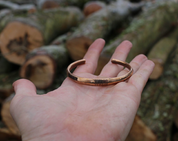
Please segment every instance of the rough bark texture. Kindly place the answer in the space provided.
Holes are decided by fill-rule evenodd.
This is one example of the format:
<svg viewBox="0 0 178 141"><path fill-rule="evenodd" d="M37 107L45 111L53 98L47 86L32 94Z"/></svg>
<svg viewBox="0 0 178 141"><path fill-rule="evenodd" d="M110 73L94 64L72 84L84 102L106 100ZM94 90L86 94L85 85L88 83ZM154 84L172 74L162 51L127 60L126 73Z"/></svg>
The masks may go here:
<svg viewBox="0 0 178 141"><path fill-rule="evenodd" d="M89 2L84 5L84 11L83 9L84 14L86 17L95 12L99 10L101 10L101 9L106 7L106 4L104 2L98 1L91 1L93 2Z"/></svg>
<svg viewBox="0 0 178 141"><path fill-rule="evenodd" d="M20 5L7 1L0 1L0 9L8 8L9 9L16 11L30 11L36 9L35 5L30 4Z"/></svg>
<svg viewBox="0 0 178 141"><path fill-rule="evenodd" d="M34 0L38 8L42 8L43 10L43 8L52 7L50 8L57 6L61 7L66 6L73 5L71 6L76 6L82 9L83 9L83 8L86 3L92 1L90 0ZM114 0L99 0L105 2L105 3L109 3L113 1L116 1ZM99 1L97 0L92 0L95 1Z"/></svg>
<svg viewBox="0 0 178 141"><path fill-rule="evenodd" d="M170 139L170 130L172 126L173 121L175 117L176 111L178 107L178 80L178 71L177 73L178 67L178 46L176 49L170 57L171 61L167 63L166 69L163 76L158 80L156 81L151 81L146 87L142 94L141 103L137 114L139 115L142 120L153 132L157 137L157 141L167 141L167 139Z"/></svg>
<svg viewBox="0 0 178 141"><path fill-rule="evenodd" d="M155 67L150 77L150 79L157 79L161 76L163 72L164 66L170 53L172 50L176 45L178 37L178 29L175 29L171 34L163 38L155 45L154 46L147 56L149 57L147 58L151 60L155 63Z"/></svg>
<svg viewBox="0 0 178 141"><path fill-rule="evenodd" d="M7 8L12 9L16 9L20 6L19 5L8 1L0 1L0 9Z"/></svg>
<svg viewBox="0 0 178 141"><path fill-rule="evenodd" d="M143 122L138 116L136 116L133 124L129 134L125 141L156 141L157 138L156 137L153 133Z"/></svg>
<svg viewBox="0 0 178 141"><path fill-rule="evenodd" d="M10 19L10 20L4 29L0 34L1 50L5 58L12 62L19 64L23 64L25 60L25 56L32 50L36 48L38 48L44 44L48 44L54 39L61 34L66 32L67 31L72 27L78 25L80 20L82 20L83 16L82 12L77 8L73 7L68 7L63 9L63 8L44 11L40 11L30 15L29 17L25 18L17 18L11 19L13 16L11 15L7 18L6 16L3 23L8 21ZM5 55L5 54L9 54L10 55Z"/></svg>
<svg viewBox="0 0 178 141"><path fill-rule="evenodd" d="M63 70L63 67L67 65L68 63L68 56L66 48L62 45L58 46L52 45L50 46L42 47L38 49L34 50L30 53L28 55L26 59L26 61L22 67L20 73L21 77L31 80L36 86L37 88L41 89L45 89L49 87L53 82L57 72L59 72Z"/></svg>
<svg viewBox="0 0 178 141"><path fill-rule="evenodd" d="M174 22L175 24L177 20L178 4L175 2L176 3L172 2L171 3L167 3L161 4L145 11L133 21L129 27L119 36L115 39L108 45L106 46L101 54L101 59L100 57L98 72L103 66L103 64L106 64L109 60L114 51L119 44L124 40L129 40L132 42L133 46L127 58L127 62L129 62L137 55L143 53L147 53L149 49L150 50L152 45L166 33L168 32L173 24Z"/></svg>
<svg viewBox="0 0 178 141"><path fill-rule="evenodd" d="M70 32L69 34L67 33L62 35L61 35L58 37L53 41L52 41L51 45L58 45L65 44L67 40L67 39L70 35Z"/></svg>
<svg viewBox="0 0 178 141"><path fill-rule="evenodd" d="M113 3L106 7L94 13L87 18L86 18L84 22L80 24L80 25L70 37L67 42L66 46L73 60L77 60L83 58L88 48L95 39L100 38L106 38L110 33L112 29L118 26L118 24L128 18L131 13L132 10L131 10L134 6L134 10L139 9L143 5L141 4L136 5L136 7L128 2L124 1L120 1L118 0L117 2Z"/></svg>
<svg viewBox="0 0 178 141"><path fill-rule="evenodd" d="M0 21L4 16L8 16L6 15L11 14L11 10L7 9L2 9L4 10L0 10ZM0 31L2 30L1 28Z"/></svg>
<svg viewBox="0 0 178 141"><path fill-rule="evenodd" d="M83 7L85 4L86 3L91 1L92 0L65 0L66 3L70 5L74 5L79 7L82 8L83 8ZM105 2L105 3L109 3L113 1L116 1L114 0L99 0ZM98 0L93 0L93 1L97 1Z"/></svg>
<svg viewBox="0 0 178 141"><path fill-rule="evenodd" d="M36 4L36 0L5 0L7 1L19 4L21 5L22 4Z"/></svg>
<svg viewBox="0 0 178 141"><path fill-rule="evenodd" d="M0 7L1 11L3 9L8 9L12 11L10 12L17 13L23 13L21 12L26 13L32 13L36 11L36 6L33 4L28 4L20 5L7 1L0 1Z"/></svg>
<svg viewBox="0 0 178 141"><path fill-rule="evenodd" d="M154 62L155 63L155 67L151 75L150 74L150 79L153 79L154 80L159 78L162 74L164 69L164 65L167 60L167 59L169 55L169 54L173 48L174 47L175 47L177 41L174 39L166 38L161 39L157 44L156 44L148 55L148 58Z"/></svg>

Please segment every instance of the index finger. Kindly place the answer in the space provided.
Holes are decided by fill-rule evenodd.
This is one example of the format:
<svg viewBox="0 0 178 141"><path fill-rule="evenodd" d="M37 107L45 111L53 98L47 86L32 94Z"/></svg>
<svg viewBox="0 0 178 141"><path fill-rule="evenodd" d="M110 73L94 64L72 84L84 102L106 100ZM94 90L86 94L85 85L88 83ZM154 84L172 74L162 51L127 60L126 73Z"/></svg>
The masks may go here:
<svg viewBox="0 0 178 141"><path fill-rule="evenodd" d="M105 42L103 39L99 38L100 39L95 40L91 45L85 55L84 58L86 61L85 65L78 66L75 70L74 73L86 72L87 73L94 73L96 69L98 61L98 59L102 50L104 46Z"/></svg>

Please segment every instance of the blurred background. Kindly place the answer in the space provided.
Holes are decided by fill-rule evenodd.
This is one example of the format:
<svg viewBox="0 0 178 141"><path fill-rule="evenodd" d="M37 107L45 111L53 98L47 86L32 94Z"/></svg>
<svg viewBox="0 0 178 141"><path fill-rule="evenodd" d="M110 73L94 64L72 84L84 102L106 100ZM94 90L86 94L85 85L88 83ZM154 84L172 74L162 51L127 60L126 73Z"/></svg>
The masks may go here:
<svg viewBox="0 0 178 141"><path fill-rule="evenodd" d="M138 54L144 54L155 63L155 68L143 92L140 106L134 121L134 123L126 141L178 141L178 0L102 0L98 1L84 0L0 0L0 106L1 110L0 121L0 141L21 141L20 133L9 112L10 103L14 95L12 84L16 79L25 78L31 80L37 88L37 93L42 95L59 87L66 77L66 68L72 62L83 58L87 50L93 41L98 38L104 38L106 43L99 60L96 75L98 75L103 67L109 60L115 49L122 41L127 40L132 41L133 47L126 61L129 62Z"/></svg>

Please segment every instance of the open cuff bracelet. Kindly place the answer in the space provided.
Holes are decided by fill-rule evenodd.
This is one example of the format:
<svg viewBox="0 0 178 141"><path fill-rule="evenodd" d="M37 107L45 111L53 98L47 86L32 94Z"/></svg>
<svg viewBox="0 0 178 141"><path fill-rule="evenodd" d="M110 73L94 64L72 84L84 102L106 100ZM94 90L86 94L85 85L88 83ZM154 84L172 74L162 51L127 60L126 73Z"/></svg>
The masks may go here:
<svg viewBox="0 0 178 141"><path fill-rule="evenodd" d="M79 65L85 64L85 59L81 59L81 60L76 61L70 64L67 69L67 73L68 77L72 79L74 81L81 84L97 86L103 86L116 84L120 82L126 81L127 80L132 76L133 72L133 70L131 66L127 63L116 59L112 59L111 62L114 64L118 64L123 66L129 69L129 72L123 75L118 77L108 78L86 78L77 76L71 73L71 70L78 66Z"/></svg>

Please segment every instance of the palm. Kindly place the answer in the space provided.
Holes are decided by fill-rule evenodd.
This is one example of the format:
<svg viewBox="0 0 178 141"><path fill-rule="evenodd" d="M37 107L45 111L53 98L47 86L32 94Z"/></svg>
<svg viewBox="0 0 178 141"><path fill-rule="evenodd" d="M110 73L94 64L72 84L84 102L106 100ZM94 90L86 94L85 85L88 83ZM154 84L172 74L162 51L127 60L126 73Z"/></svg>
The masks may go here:
<svg viewBox="0 0 178 141"><path fill-rule="evenodd" d="M130 83L123 82L116 85L104 86L90 86L78 84L74 82L69 78L66 78L61 87L54 91L48 93L44 95L36 95L35 91L31 92L31 95L27 96L21 95L16 95L11 105L11 111L14 118L21 132L23 138L28 140L31 139L39 139L44 136L47 138L51 138L54 140L58 138L65 140L95 140L124 140L128 133L131 126L140 101L140 95L142 88L137 88L137 86L133 85L132 78L130 79ZM84 70L85 65L78 68L75 72L77 75L90 78L97 77L89 73ZM101 77L106 72L107 68L106 66L101 73ZM136 67L135 70L139 69L139 66ZM142 83L146 83L145 79ZM21 85L25 85L25 83L21 83ZM122 70L121 74L125 72ZM141 62L146 62L142 60Z"/></svg>

